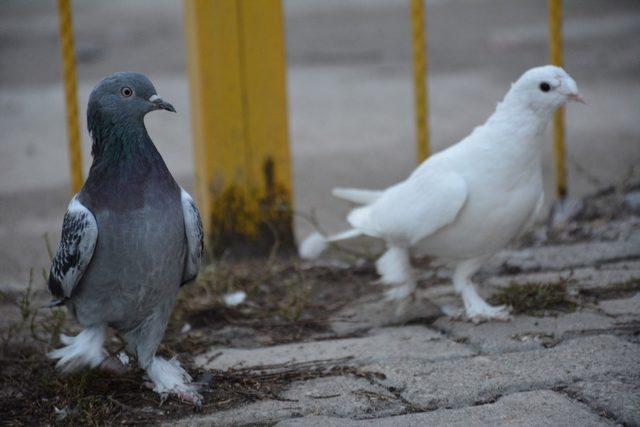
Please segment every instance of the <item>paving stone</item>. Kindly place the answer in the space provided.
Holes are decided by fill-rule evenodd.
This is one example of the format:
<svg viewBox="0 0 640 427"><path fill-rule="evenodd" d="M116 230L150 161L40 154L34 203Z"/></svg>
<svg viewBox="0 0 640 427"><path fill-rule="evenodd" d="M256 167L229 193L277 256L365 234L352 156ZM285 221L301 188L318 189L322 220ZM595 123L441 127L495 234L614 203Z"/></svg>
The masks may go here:
<svg viewBox="0 0 640 427"><path fill-rule="evenodd" d="M447 339L437 332L421 325L383 328L371 332L368 336L363 337L290 344L252 349L242 349L213 347L207 353L196 358L195 363L207 369L228 369L232 367L244 367L309 361L353 357L355 363L383 363L389 360L400 362L415 359L431 361L443 360L458 357L470 356L474 353L462 345ZM214 355L218 356L209 361Z"/></svg>
<svg viewBox="0 0 640 427"><path fill-rule="evenodd" d="M513 283L522 284L556 283L569 278L568 289L571 294L579 289L604 290L614 285L628 282L632 280L640 280L640 261L626 261L603 265L598 268L588 267L556 271L532 272L528 273L505 275L488 275L486 271L481 272L476 279L478 292L484 297L488 298L499 289L508 286ZM443 284L429 286L417 292L418 300L431 302L438 307L443 314L450 315L463 309L461 298L455 292L449 280L445 279Z"/></svg>
<svg viewBox="0 0 640 427"><path fill-rule="evenodd" d="M284 394L284 398L298 400L305 414L332 414L342 417L359 418L382 417L399 414L406 411L405 405L395 396L381 386L371 384L364 379L347 377L329 377L296 384Z"/></svg>
<svg viewBox="0 0 640 427"><path fill-rule="evenodd" d="M313 427L318 426L335 427L339 426L350 427L362 427L366 426L381 427L405 426L410 427L435 426L475 426L480 425L503 426L545 426L564 425L597 426L613 425L610 421L595 414L583 405L572 401L560 394L545 390L519 393L502 397L494 403L455 409L442 409L429 412L417 413L367 420L347 420L339 418L326 416L318 416L284 420L276 424L277 427L294 427L298 426Z"/></svg>
<svg viewBox="0 0 640 427"><path fill-rule="evenodd" d="M544 283L556 283L569 278L568 289L569 294L575 294L581 289L595 290L596 294L600 290L605 291L612 286L620 284L627 283L632 280L640 280L640 262L633 261L604 265L598 269L591 267L569 270L538 272L510 275L488 276L482 274L476 279L478 292L485 298L489 298L495 292L514 283L522 285ZM419 299L429 301L439 307L443 314L450 316L455 313L462 312L463 308L461 298L455 292L449 282L441 285L429 286L424 289L419 289L417 293Z"/></svg>
<svg viewBox="0 0 640 427"><path fill-rule="evenodd" d="M591 242L557 246L547 246L516 251L503 251L496 256L496 262L503 261L507 267L524 270L558 270L578 267L598 265L604 263L627 259L640 258L640 232L636 231L625 240L610 242Z"/></svg>
<svg viewBox="0 0 640 427"><path fill-rule="evenodd" d="M594 380L579 381L566 389L569 394L574 395L581 400L585 402L598 411L604 411L619 423L626 425L640 425L640 372L635 375L624 375L594 379Z"/></svg>
<svg viewBox="0 0 640 427"><path fill-rule="evenodd" d="M628 321L640 320L640 293L636 293L633 297L619 299L600 301L598 307L604 312L615 317L619 320Z"/></svg>
<svg viewBox="0 0 640 427"><path fill-rule="evenodd" d="M271 400L259 401L233 409L216 412L200 416L195 416L187 417L177 421L174 420L163 424L165 427L182 426L211 426L215 427L220 426L242 426L256 424L262 425L274 423L278 421L294 417L300 417L305 415L301 412L302 408L297 402L290 402Z"/></svg>
<svg viewBox="0 0 640 427"><path fill-rule="evenodd" d="M477 325L467 322L457 321L446 318L438 319L432 326L443 331L451 338L459 342L465 342L484 353L498 353L518 351L533 350L555 345L564 338L602 333L616 327L616 320L588 310L582 310L572 313L562 314L556 317L514 316L512 320L507 322L488 322Z"/></svg>
<svg viewBox="0 0 640 427"><path fill-rule="evenodd" d="M374 385L363 379L350 377L328 377L294 384L291 388L281 395L282 400L259 401L248 405L228 410L190 418L182 421L182 425L208 425L219 426L273 423L284 419L305 416L325 415L334 417L356 419L378 417L386 417L405 412L406 408L401 401L382 387Z"/></svg>
<svg viewBox="0 0 640 427"><path fill-rule="evenodd" d="M429 300L419 295L415 298L406 300L400 308L398 304L384 300L382 296L374 298L368 297L350 304L332 317L336 320L331 323L332 330L339 336L352 334L361 331L379 327L398 325L421 319L431 321L442 315L440 308Z"/></svg>
<svg viewBox="0 0 640 427"><path fill-rule="evenodd" d="M550 271L488 277L483 280L480 288L495 287L501 288L507 286L512 283L522 284L531 283L553 283L570 278L569 288L590 289L606 288L609 286L627 282L631 280L640 279L640 261L629 261L602 265L600 268L588 267L555 271Z"/></svg>
<svg viewBox="0 0 640 427"><path fill-rule="evenodd" d="M526 390L547 389L598 376L610 374L636 373L640 368L640 346L614 336L601 335L570 340L550 349L466 358L435 363L424 361L420 363L393 363L381 364L363 367L367 369L384 373L386 377L382 384L402 390L403 397L413 404L426 409L441 407L450 407L454 408L472 405L478 402L490 401L501 395Z"/></svg>

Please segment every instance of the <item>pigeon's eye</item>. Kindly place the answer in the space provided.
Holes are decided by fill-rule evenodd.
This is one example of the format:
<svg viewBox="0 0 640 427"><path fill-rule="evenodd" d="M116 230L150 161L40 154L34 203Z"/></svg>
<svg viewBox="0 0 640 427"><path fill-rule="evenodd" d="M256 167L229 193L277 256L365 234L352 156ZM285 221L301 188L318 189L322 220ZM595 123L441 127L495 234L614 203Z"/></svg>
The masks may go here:
<svg viewBox="0 0 640 427"><path fill-rule="evenodd" d="M128 87L125 87L121 88L121 93L124 97L128 97L132 96L133 92L134 91L130 88Z"/></svg>
<svg viewBox="0 0 640 427"><path fill-rule="evenodd" d="M542 92L548 92L551 88L550 84L546 82L541 82L543 83L540 83L539 87Z"/></svg>

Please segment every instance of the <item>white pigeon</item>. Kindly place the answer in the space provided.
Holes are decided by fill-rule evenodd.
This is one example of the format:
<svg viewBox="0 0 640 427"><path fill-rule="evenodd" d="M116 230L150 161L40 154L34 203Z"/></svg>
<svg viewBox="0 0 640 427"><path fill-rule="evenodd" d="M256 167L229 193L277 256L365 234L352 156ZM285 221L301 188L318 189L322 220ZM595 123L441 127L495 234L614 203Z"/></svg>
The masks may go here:
<svg viewBox="0 0 640 427"><path fill-rule="evenodd" d="M335 188L334 196L363 205L351 211L347 219L352 229L327 238L314 233L300 245L300 256L308 259L318 257L328 243L364 235L384 240L387 250L375 264L383 283L396 286L386 293L389 299L402 299L412 295L415 289L415 279L409 255L427 256L454 263L453 286L462 297L467 316L475 322L490 319L509 319L509 309L504 306L491 306L478 295L471 278L487 260L533 224L543 204L542 151L542 136L555 110L569 101L583 102L575 82L562 68L549 65L529 69L514 84L488 120L460 142L428 158L404 181L381 191Z"/></svg>

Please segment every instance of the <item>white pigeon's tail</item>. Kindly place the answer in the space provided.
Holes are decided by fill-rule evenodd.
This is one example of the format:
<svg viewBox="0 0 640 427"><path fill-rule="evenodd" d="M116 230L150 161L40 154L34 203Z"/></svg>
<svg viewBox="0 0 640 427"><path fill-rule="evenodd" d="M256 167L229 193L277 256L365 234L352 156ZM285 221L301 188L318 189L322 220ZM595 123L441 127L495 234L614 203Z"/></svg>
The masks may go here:
<svg viewBox="0 0 640 427"><path fill-rule="evenodd" d="M382 191L360 189L348 188L334 188L332 191L332 195L335 197L358 204L366 205L370 204L374 202L382 195Z"/></svg>
<svg viewBox="0 0 640 427"><path fill-rule="evenodd" d="M331 236L326 237L317 232L313 233L302 242L299 247L299 256L304 259L314 259L319 257L326 249L329 243L345 240L357 237L363 234L360 230L355 229L351 229Z"/></svg>

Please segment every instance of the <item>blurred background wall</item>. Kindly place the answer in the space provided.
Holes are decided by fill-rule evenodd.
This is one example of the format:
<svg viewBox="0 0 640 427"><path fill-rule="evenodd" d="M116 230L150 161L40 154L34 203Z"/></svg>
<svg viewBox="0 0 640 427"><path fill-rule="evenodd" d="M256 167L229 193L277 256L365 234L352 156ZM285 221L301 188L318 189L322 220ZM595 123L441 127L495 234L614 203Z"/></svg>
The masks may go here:
<svg viewBox="0 0 640 427"><path fill-rule="evenodd" d="M381 188L402 179L415 167L410 28L408 2L401 0L286 0L290 130L294 168L295 209L306 214L313 209L327 230L340 230L348 206L331 198L330 189L336 185ZM29 269L49 268L43 236L45 232L55 247L70 192L59 52L56 1L1 0L0 13L0 288L24 287ZM576 80L589 105L570 105L567 112L569 192L576 197L627 178L640 159L640 2L633 0L566 0L565 5L565 68ZM511 83L527 68L548 63L546 2L539 0L426 0L432 147L435 152L459 140L490 114ZM151 135L180 184L191 190L193 168L182 3L176 0L86 0L73 2L84 156L88 171L90 144L85 128L84 111L90 90L99 79L117 70L134 70L149 74L161 95L174 104L179 115L149 114L146 122ZM554 196L550 149L545 166L548 195ZM297 233L303 237L311 228L305 221L297 219Z"/></svg>

